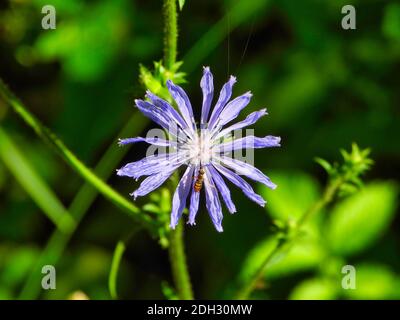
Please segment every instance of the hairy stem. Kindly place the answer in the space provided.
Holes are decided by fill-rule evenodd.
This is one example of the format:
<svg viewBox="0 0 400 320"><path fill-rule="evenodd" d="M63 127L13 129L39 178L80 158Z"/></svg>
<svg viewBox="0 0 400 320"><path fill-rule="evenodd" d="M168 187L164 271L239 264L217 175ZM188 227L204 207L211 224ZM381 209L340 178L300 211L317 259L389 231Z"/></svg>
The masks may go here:
<svg viewBox="0 0 400 320"><path fill-rule="evenodd" d="M188 300L192 300L193 296L191 284L187 266L186 258L184 250L183 233L183 226L179 223L176 230L170 230L169 254L171 267L177 293L180 299ZM172 68L176 61L177 53L177 40L178 36L177 23L177 11L176 0L164 0L163 10L164 18L164 63L167 69L172 69Z"/></svg>
<svg viewBox="0 0 400 320"><path fill-rule="evenodd" d="M248 298L263 278L270 263L282 249L284 247L290 247L299 234L301 229L308 220L332 201L340 187L345 180L343 177L339 177L330 182L325 189L322 197L315 203L301 216L293 230L293 236L277 240L275 246L267 256L252 277L244 285L238 292L236 299L243 300Z"/></svg>
<svg viewBox="0 0 400 320"><path fill-rule="evenodd" d="M191 284L187 267L186 258L184 250L183 233L183 226L181 222L180 222L175 230L171 230L170 234L169 255L172 272L177 292L179 298L183 300L193 300L193 294Z"/></svg>
<svg viewBox="0 0 400 320"><path fill-rule="evenodd" d="M177 24L177 11L176 0L164 0L163 10L164 18L164 64L167 69L172 69L172 68L176 61L177 53L177 39L178 35Z"/></svg>

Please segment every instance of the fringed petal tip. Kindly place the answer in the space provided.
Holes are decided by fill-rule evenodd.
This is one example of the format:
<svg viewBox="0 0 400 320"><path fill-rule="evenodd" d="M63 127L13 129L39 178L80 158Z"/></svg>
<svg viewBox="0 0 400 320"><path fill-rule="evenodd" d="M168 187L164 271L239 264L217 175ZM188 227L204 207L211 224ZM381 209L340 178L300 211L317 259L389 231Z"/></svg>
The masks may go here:
<svg viewBox="0 0 400 320"><path fill-rule="evenodd" d="M134 202L137 198L137 194L136 191L133 192L129 194L132 198L133 197Z"/></svg>
<svg viewBox="0 0 400 320"><path fill-rule="evenodd" d="M265 140L268 141L267 145L265 146L270 147L281 147L281 137L279 136L273 136L269 135L264 137Z"/></svg>
<svg viewBox="0 0 400 320"><path fill-rule="evenodd" d="M134 102L135 102L135 106L137 107L141 106L139 105L144 102L143 100L139 99L135 99Z"/></svg>
<svg viewBox="0 0 400 320"><path fill-rule="evenodd" d="M177 222L173 223L171 220L170 226L169 224L170 229L175 230L176 227L178 223Z"/></svg>
<svg viewBox="0 0 400 320"><path fill-rule="evenodd" d="M222 233L223 232L223 228L221 224L214 224L215 229L219 232Z"/></svg>
<svg viewBox="0 0 400 320"><path fill-rule="evenodd" d="M231 75L229 78L228 82L232 85L236 83L237 82L237 78L235 76Z"/></svg>
<svg viewBox="0 0 400 320"><path fill-rule="evenodd" d="M188 225L195 226L196 224L197 223L193 220L188 220L187 223Z"/></svg>
<svg viewBox="0 0 400 320"><path fill-rule="evenodd" d="M271 182L269 182L267 186L268 187L273 190L274 190L278 187L275 183Z"/></svg>
<svg viewBox="0 0 400 320"><path fill-rule="evenodd" d="M203 74L208 72L212 72L210 70L210 67L208 66L203 66Z"/></svg>

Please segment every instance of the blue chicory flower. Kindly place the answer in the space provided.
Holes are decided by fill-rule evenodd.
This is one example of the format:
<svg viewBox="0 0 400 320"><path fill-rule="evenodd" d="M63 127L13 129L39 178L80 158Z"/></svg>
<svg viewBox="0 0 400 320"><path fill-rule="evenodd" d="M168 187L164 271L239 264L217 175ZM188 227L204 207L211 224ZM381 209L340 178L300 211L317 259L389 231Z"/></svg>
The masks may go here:
<svg viewBox="0 0 400 320"><path fill-rule="evenodd" d="M119 140L120 145L139 142L144 142L154 145L170 148L171 152L152 155L135 162L129 163L117 171L118 176L127 176L137 179L143 176L147 176L140 185L138 189L131 194L134 198L146 195L159 187L181 166L187 166L173 196L170 226L173 230L178 223L190 194L189 216L188 223L194 225L199 206L201 188L205 191L206 206L212 221L217 231L222 232L222 210L219 196L220 194L230 214L237 211L231 198L230 191L223 178L224 177L242 190L245 195L260 206L264 206L266 202L260 195L256 194L252 188L241 176L260 182L272 189L276 188L275 184L261 171L250 164L226 155L235 150L254 148L276 147L280 146L280 137L268 136L263 138L250 136L228 141L223 139L234 131L250 126L267 113L265 109L251 113L243 120L224 128L223 127L237 117L242 109L249 103L252 95L248 92L230 101L233 86L237 80L232 75L229 80L223 87L214 108L210 110L214 93L213 76L209 68L205 66L200 84L203 94L203 99L199 131L194 118L193 111L189 98L183 89L169 80L167 84L168 90L178 106L179 112L172 107L169 103L148 91L146 95L148 101L140 100L135 100L136 105L143 114L167 130L170 138L164 139L153 137L146 138L140 137Z"/></svg>

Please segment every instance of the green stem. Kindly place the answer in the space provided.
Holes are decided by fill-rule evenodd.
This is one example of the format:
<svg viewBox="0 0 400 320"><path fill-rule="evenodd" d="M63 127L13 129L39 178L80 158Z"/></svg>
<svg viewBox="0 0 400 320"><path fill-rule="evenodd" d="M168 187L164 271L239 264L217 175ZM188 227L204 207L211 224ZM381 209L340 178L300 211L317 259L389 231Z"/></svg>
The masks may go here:
<svg viewBox="0 0 400 320"><path fill-rule="evenodd" d="M12 138L5 129L0 126L0 158L15 178L39 207L57 227L60 232L67 233L75 227L75 221L52 190L42 178L36 172L28 158L26 158L23 151L19 149L18 145Z"/></svg>
<svg viewBox="0 0 400 320"><path fill-rule="evenodd" d="M190 278L188 271L184 248L183 235L183 226L179 223L176 230L170 230L169 253L171 267L177 293L180 299L188 300L192 300L193 296ZM164 63L167 69L172 69L176 61L177 53L177 40L178 36L177 23L177 11L176 0L164 0L163 10L164 18Z"/></svg>
<svg viewBox="0 0 400 320"><path fill-rule="evenodd" d="M40 285L41 269L43 265L47 264L56 265L69 241L80 222L98 195L98 190L89 183L85 183L79 190L72 202L68 210L76 222L75 227L66 233L56 229L52 234L28 278L23 288L19 298L22 299L36 299L40 292ZM118 164L126 154L130 147L118 148L114 142L107 150L95 168L95 173L104 180L107 180ZM117 137L127 137L136 135L144 129L148 122L147 118L143 119L142 115L137 111L125 125L121 131L117 135Z"/></svg>
<svg viewBox="0 0 400 320"><path fill-rule="evenodd" d="M66 162L69 165L88 182L107 198L139 223L146 227L149 231L154 231L154 225L151 218L141 213L139 209L128 200L117 192L103 181L96 175L77 158L51 130L46 127L33 115L27 109L7 87L0 78L0 95L27 124L35 131L37 135L52 146Z"/></svg>
<svg viewBox="0 0 400 320"><path fill-rule="evenodd" d="M177 11L176 0L164 0L163 10L164 18L164 64L167 69L171 70L176 62L177 52L177 39L178 35L177 24Z"/></svg>
<svg viewBox="0 0 400 320"><path fill-rule="evenodd" d="M322 197L303 214L296 224L292 231L294 235L289 238L284 238L277 241L274 247L248 282L246 282L242 288L238 292L236 299L241 300L247 299L263 278L267 269L271 262L281 250L285 246L289 247L293 244L293 240L296 239L299 234L301 229L308 220L332 201L340 187L345 180L343 177L339 177L329 183L325 189Z"/></svg>
<svg viewBox="0 0 400 320"><path fill-rule="evenodd" d="M169 255L172 272L177 292L179 298L183 300L193 300L193 294L191 284L187 267L186 259L184 250L183 233L183 226L181 222L180 222L175 230L171 230L170 232Z"/></svg>

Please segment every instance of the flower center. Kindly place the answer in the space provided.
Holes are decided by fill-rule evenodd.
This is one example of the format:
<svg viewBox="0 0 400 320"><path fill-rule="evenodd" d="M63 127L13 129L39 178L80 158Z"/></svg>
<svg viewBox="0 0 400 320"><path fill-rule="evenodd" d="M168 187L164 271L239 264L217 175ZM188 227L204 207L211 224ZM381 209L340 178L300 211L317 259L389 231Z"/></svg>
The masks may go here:
<svg viewBox="0 0 400 320"><path fill-rule="evenodd" d="M189 151L190 156L190 163L194 165L207 165L211 161L213 153L211 148L212 146L211 137L209 131L205 129L203 129L195 135L194 139L188 142L186 146Z"/></svg>

